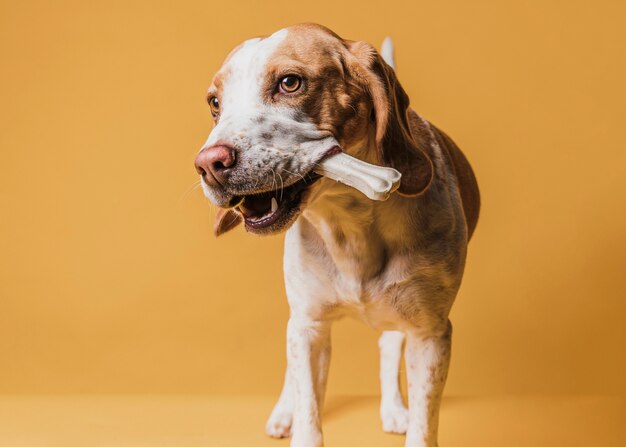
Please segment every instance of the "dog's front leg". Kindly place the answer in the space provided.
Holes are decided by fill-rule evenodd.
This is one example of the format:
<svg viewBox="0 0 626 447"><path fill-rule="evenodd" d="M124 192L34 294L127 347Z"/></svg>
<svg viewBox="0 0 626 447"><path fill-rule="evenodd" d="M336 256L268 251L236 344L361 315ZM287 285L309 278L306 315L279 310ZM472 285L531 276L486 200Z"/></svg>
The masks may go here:
<svg viewBox="0 0 626 447"><path fill-rule="evenodd" d="M379 339L380 357L380 373L381 397L380 414L383 426L385 432L402 434L406 433L408 422L408 412L403 402L400 387L399 369L402 357L403 345L405 336L403 332L397 331L384 331Z"/></svg>
<svg viewBox="0 0 626 447"><path fill-rule="evenodd" d="M439 331L432 331L427 334L416 331L407 331L405 354L405 360L407 372L409 408L409 419L405 447L437 447L437 437L440 403L449 365L451 350L451 338L452 328L449 320Z"/></svg>
<svg viewBox="0 0 626 447"><path fill-rule="evenodd" d="M326 384L330 354L330 323L292 315L288 323L287 338L287 348L288 366L292 388L294 395L294 409L291 447L323 447L321 424L321 414Z"/></svg>

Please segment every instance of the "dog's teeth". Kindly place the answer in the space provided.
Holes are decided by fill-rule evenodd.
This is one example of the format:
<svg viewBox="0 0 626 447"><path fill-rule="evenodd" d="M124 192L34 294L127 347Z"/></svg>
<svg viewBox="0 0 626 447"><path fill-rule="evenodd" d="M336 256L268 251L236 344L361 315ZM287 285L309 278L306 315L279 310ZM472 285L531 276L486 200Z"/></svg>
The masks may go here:
<svg viewBox="0 0 626 447"><path fill-rule="evenodd" d="M277 201L275 197L272 197L271 200L271 212L274 213L278 209L278 205Z"/></svg>

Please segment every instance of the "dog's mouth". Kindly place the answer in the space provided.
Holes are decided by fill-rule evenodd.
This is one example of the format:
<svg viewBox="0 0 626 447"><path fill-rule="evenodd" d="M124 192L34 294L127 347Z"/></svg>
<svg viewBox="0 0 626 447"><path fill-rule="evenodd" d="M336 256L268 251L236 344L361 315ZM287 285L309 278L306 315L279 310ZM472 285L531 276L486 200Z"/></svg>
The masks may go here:
<svg viewBox="0 0 626 447"><path fill-rule="evenodd" d="M278 231L290 223L299 212L307 191L321 176L315 173L311 172L303 176L299 181L288 186L262 193L240 196L233 199L242 215L247 228L253 232L265 233Z"/></svg>

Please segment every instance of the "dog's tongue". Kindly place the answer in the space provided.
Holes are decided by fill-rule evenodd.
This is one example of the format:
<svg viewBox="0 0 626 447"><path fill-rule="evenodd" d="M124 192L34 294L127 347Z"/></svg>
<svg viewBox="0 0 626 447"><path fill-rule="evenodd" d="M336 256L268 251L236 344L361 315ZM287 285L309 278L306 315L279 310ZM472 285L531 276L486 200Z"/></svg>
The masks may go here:
<svg viewBox="0 0 626 447"><path fill-rule="evenodd" d="M272 192L267 193L251 196L247 196L239 206L241 211L245 217L250 217L262 215L266 214L271 208L271 200L273 196Z"/></svg>

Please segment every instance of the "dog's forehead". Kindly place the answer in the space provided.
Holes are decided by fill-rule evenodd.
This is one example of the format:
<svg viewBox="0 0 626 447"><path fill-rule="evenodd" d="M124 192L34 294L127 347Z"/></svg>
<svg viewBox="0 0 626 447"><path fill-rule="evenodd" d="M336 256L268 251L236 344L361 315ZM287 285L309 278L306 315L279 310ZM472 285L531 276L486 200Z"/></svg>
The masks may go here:
<svg viewBox="0 0 626 447"><path fill-rule="evenodd" d="M288 33L288 29L282 29L265 38L258 37L246 40L229 54L222 67L216 75L214 79L214 84L220 86L237 80L241 81L245 79L249 82L252 78L260 78L268 62L276 52L280 45L286 38Z"/></svg>
<svg viewBox="0 0 626 447"><path fill-rule="evenodd" d="M244 77L249 81L253 78L259 79L263 76L266 68L276 61L285 61L291 59L314 66L322 64L324 59L328 57L331 52L342 45L343 40L327 28L313 24L301 24L284 28L267 37L259 37L246 40L230 53L214 79L214 84L219 88L226 82L236 79L243 80Z"/></svg>
<svg viewBox="0 0 626 447"><path fill-rule="evenodd" d="M226 64L229 67L240 67L245 68L245 66L261 62L265 62L272 56L280 45L286 38L288 34L288 29L282 29L265 38L255 38L249 39L244 42L232 53Z"/></svg>

